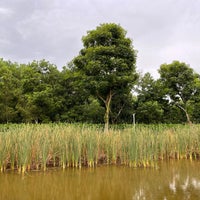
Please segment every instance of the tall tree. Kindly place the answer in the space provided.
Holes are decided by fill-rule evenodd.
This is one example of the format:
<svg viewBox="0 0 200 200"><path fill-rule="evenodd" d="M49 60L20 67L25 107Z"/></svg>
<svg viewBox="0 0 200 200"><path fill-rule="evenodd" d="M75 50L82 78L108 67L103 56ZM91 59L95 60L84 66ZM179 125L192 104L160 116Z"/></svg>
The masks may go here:
<svg viewBox="0 0 200 200"><path fill-rule="evenodd" d="M119 94L127 93L131 91L132 85L137 79L137 75L135 71L136 53L132 45L132 41L126 37L126 31L119 25L111 23L109 24L103 24L99 26L94 30L88 31L86 36L82 38L84 48L80 52L80 53L73 61L75 69L81 72L82 77L85 81L86 88L96 97L103 101L105 108L104 123L105 121L105 130L108 130L109 122L110 107L112 99L114 95Z"/></svg>
<svg viewBox="0 0 200 200"><path fill-rule="evenodd" d="M192 99L196 96L197 90L197 85L196 83L199 79L198 75L196 74L192 68L191 68L186 64L182 62L176 61L175 61L170 64L165 64L161 65L159 71L160 75L160 79L167 89L168 97L170 98L171 102L184 112L188 123L191 123L191 119L189 111L190 111L191 107Z"/></svg>

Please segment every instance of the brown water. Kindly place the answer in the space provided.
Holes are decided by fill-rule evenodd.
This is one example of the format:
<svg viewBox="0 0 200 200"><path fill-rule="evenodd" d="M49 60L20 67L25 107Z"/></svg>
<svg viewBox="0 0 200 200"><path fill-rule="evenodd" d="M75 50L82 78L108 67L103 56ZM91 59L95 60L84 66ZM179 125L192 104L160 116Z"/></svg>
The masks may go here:
<svg viewBox="0 0 200 200"><path fill-rule="evenodd" d="M81 170L75 169L66 169L65 171L59 170L50 170L46 172L31 172L23 176L13 172L7 172L3 174L0 174L0 200L76 200L74 199L83 200L152 200L200 200L200 162L180 161L172 161L167 163L165 162L159 164L159 169L137 169L133 168L112 166L106 167L107 166L98 167L93 169L83 168Z"/></svg>

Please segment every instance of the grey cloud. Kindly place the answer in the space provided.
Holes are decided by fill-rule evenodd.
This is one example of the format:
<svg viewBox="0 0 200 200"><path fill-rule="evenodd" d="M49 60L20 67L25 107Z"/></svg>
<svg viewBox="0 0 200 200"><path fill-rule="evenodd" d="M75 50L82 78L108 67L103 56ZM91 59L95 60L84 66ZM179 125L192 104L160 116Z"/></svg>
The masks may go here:
<svg viewBox="0 0 200 200"><path fill-rule="evenodd" d="M127 31L128 37L132 38L134 47L138 50L138 58L137 63L138 69L144 72L148 71L156 76L158 68L162 63L171 62L178 59L189 64L198 72L200 72L199 61L199 57L200 47L199 49L200 16L199 12L200 6L200 2L195 0L167 0L163 1L157 0L152 1L146 0L80 0L50 0L1 0L0 5L0 23L1 27L0 32L0 57L20 62L26 62L44 58L54 63L60 68L77 55L82 46L81 38L89 30L93 29L101 23L112 22L122 25Z"/></svg>

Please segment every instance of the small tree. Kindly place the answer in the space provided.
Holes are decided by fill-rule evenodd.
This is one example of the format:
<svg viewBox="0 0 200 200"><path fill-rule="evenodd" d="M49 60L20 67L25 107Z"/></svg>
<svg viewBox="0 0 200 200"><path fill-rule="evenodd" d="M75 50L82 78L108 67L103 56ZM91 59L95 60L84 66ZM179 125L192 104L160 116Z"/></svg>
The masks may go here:
<svg viewBox="0 0 200 200"><path fill-rule="evenodd" d="M166 86L167 90L168 97L170 98L171 102L184 112L188 123L192 123L191 122L189 111L192 105L191 104L192 101L196 95L197 91L198 91L196 86L197 86L196 82L200 80L199 79L198 75L194 73L193 69L184 63L182 63L178 61L175 61L170 64L162 64L159 70L160 75L160 79L165 86Z"/></svg>
<svg viewBox="0 0 200 200"><path fill-rule="evenodd" d="M76 70L80 71L85 82L87 89L95 96L103 101L105 106L105 116L104 114L105 129L107 132L109 124L109 119L110 107L113 96L117 94L121 94L126 93L131 91L132 85L137 79L137 75L135 71L136 51L133 49L132 42L129 38L126 38L126 31L119 25L111 23L109 24L103 24L99 26L94 30L87 32L87 35L82 38L84 48L80 52L80 53L73 61Z"/></svg>

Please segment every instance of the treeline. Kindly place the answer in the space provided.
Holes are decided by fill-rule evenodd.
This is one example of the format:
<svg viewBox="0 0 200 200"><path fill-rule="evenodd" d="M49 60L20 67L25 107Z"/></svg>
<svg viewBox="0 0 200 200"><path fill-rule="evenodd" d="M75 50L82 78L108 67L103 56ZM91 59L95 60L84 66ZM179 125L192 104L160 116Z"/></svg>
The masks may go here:
<svg viewBox="0 0 200 200"><path fill-rule="evenodd" d="M0 123L36 123L59 122L76 122L99 123L104 123L105 106L102 101L90 94L79 74L69 67L64 67L60 72L56 66L44 60L38 61L34 61L28 64L20 64L0 59ZM132 89L132 92L128 94L119 94L113 97L110 110L110 123L132 123L132 114L136 113L136 123L180 123L191 122L200 123L200 78L199 74L194 73L193 69L184 63L176 61L168 65L166 63L159 68L160 78L156 80L148 73L144 75L140 74L137 82Z"/></svg>
<svg viewBox="0 0 200 200"><path fill-rule="evenodd" d="M126 37L126 31L119 25L111 23L109 24L102 24L94 30L87 32L87 35L82 38L83 46L78 56L73 59L72 62L59 71L55 65L45 60L38 61L34 61L28 64L20 64L0 59L0 123L37 123L60 122L71 122L104 123L107 131L109 123L132 123L133 117L135 113L137 123L186 123L200 123L200 76L188 65L179 61L175 61L170 64L165 64L161 65L159 71L160 76L156 81L149 72L143 75L136 72L136 65L137 51L135 50L131 39Z"/></svg>

